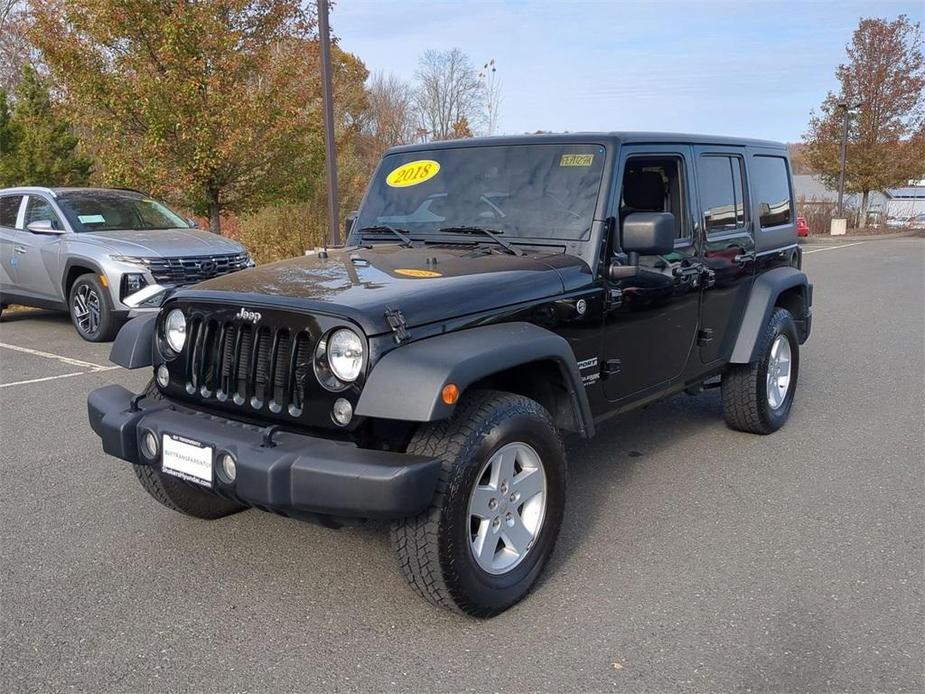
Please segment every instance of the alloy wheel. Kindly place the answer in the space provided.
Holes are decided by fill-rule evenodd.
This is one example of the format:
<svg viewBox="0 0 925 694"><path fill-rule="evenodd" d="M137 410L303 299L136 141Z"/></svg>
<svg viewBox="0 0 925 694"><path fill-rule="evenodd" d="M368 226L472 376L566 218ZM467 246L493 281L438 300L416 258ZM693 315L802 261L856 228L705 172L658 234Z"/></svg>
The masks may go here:
<svg viewBox="0 0 925 694"><path fill-rule="evenodd" d="M769 406L776 410L785 402L791 382L792 352L790 342L786 335L778 334L772 344L767 370L767 397Z"/></svg>
<svg viewBox="0 0 925 694"><path fill-rule="evenodd" d="M99 295L90 284L81 284L76 290L73 298L72 311L78 330L84 335L92 337L99 333L101 318L101 303Z"/></svg>
<svg viewBox="0 0 925 694"><path fill-rule="evenodd" d="M540 455L530 446L519 441L504 446L494 453L479 473L469 501L468 510L470 551L479 567L490 574L504 574L516 567L533 547L541 529L545 515L547 499L547 481Z"/></svg>

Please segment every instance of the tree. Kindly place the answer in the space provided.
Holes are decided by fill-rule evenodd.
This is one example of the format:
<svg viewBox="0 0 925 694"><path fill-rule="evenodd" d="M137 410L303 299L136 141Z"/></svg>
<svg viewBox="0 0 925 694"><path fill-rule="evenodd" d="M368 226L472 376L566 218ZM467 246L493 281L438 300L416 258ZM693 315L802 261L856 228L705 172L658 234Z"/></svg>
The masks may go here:
<svg viewBox="0 0 925 694"><path fill-rule="evenodd" d="M454 137L454 125L465 120L469 124L480 124L483 119L485 98L485 86L466 55L458 47L445 51L427 50L420 59L416 77L418 84L415 96L415 102L422 128L430 134L432 140L448 139Z"/></svg>
<svg viewBox="0 0 925 694"><path fill-rule="evenodd" d="M921 176L925 167L925 150L922 145L925 126L925 60L922 50L922 35L919 23L911 23L904 14L892 21L870 17L861 20L847 48L848 63L840 65L835 72L841 86L839 94L829 92L818 113L813 112L805 138L807 161L823 178L830 187L836 188L840 169L839 149L842 136L844 111L838 104L860 105L850 128L847 151L846 190L862 193L859 226L865 227L870 192L900 185L912 178Z"/></svg>
<svg viewBox="0 0 925 694"><path fill-rule="evenodd" d="M202 0L198 2L150 2L146 0L35 0L35 19L30 34L63 90L75 119L93 139L105 183L129 184L154 191L209 215L210 228L219 234L222 210L246 211L271 201L315 195L324 155L318 46L314 16L297 0ZM338 79L359 82L360 96L366 72L360 61L337 49L332 52L336 91Z"/></svg>
<svg viewBox="0 0 925 694"><path fill-rule="evenodd" d="M414 109L414 93L411 87L395 75L380 72L374 75L367 88L367 97L368 107L363 120L362 132L366 140L370 162L375 163L384 151L392 146L414 142L417 126Z"/></svg>
<svg viewBox="0 0 925 694"><path fill-rule="evenodd" d="M498 121L500 117L501 91L501 81L497 74L495 59L493 58L484 64L478 76L484 85L486 114L485 119L486 133L490 136L496 134Z"/></svg>
<svg viewBox="0 0 925 694"><path fill-rule="evenodd" d="M9 113L5 91L0 102L0 186L23 185L85 185L89 178L92 161L78 152L78 138L73 133L70 124L61 118L51 100L47 84L29 65L24 68L13 109Z"/></svg>
<svg viewBox="0 0 925 694"><path fill-rule="evenodd" d="M26 26L28 14L27 3L22 0L0 0L0 89L5 89L9 93L18 85L24 66L30 63L33 57L31 47L26 35Z"/></svg>

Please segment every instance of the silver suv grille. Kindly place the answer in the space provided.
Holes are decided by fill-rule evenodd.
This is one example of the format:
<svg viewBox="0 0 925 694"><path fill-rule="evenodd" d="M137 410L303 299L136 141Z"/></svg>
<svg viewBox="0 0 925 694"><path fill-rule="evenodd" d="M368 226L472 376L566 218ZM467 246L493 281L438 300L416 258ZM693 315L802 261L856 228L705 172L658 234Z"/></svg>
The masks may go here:
<svg viewBox="0 0 925 694"><path fill-rule="evenodd" d="M151 273L158 284L191 284L239 270L248 267L249 258L246 253L237 254L154 258L147 258L139 259Z"/></svg>

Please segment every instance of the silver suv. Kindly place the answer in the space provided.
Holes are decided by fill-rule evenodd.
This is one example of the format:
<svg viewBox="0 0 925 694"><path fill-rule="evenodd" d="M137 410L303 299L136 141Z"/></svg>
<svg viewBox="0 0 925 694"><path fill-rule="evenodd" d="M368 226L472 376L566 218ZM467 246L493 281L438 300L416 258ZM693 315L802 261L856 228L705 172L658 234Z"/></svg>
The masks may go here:
<svg viewBox="0 0 925 694"><path fill-rule="evenodd" d="M119 189L18 187L0 190L0 313L9 303L68 311L80 337L93 342L110 341L126 318L158 309L165 291L177 285L187 285L254 265L241 244L211 233L195 229L195 223L184 219L162 203L136 191Z"/></svg>

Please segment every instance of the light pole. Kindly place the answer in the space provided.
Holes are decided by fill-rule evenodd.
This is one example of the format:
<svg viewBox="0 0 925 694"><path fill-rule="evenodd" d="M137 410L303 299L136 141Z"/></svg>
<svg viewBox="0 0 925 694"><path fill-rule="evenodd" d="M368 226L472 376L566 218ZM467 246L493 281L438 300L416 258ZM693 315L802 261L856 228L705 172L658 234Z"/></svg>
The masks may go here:
<svg viewBox="0 0 925 694"><path fill-rule="evenodd" d="M332 90L332 74L330 48L330 35L328 17L328 0L317 0L319 23L319 34L323 96L323 107L328 195L329 229L329 245L336 246L339 242L339 209L337 183L336 151L334 133L333 99Z"/></svg>
<svg viewBox="0 0 925 694"><path fill-rule="evenodd" d="M844 214L843 201L846 170L847 140L848 140L850 115L852 111L860 107L860 102L854 104L850 104L846 101L842 101L837 104L837 108L843 112L843 127L840 156L840 168L837 203L837 218L844 219Z"/></svg>

